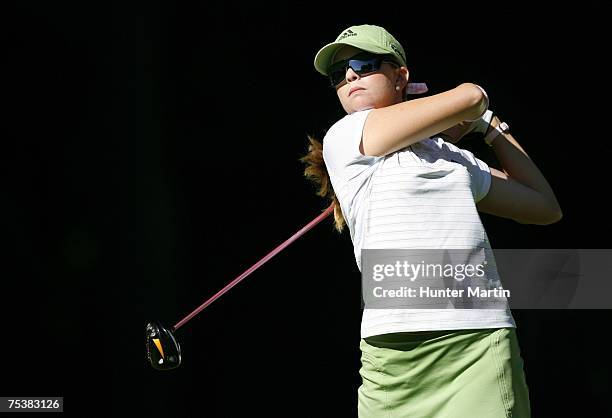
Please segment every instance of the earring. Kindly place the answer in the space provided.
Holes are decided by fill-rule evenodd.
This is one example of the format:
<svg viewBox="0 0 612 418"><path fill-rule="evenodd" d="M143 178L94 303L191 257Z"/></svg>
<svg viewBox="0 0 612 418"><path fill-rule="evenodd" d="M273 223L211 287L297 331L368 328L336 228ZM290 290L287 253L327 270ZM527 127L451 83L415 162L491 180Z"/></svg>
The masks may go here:
<svg viewBox="0 0 612 418"><path fill-rule="evenodd" d="M395 88L396 91L399 91L400 89L399 85L396 85Z"/></svg>

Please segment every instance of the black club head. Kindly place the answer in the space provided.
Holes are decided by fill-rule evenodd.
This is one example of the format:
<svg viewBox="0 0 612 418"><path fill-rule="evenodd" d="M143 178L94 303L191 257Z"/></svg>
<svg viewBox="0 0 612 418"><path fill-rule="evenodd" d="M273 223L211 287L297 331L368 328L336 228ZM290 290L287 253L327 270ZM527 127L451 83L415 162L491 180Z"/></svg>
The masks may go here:
<svg viewBox="0 0 612 418"><path fill-rule="evenodd" d="M181 354L180 347L172 332L159 323L154 321L148 323L146 327L146 346L148 359L152 367L158 370L171 370L177 368L181 362Z"/></svg>

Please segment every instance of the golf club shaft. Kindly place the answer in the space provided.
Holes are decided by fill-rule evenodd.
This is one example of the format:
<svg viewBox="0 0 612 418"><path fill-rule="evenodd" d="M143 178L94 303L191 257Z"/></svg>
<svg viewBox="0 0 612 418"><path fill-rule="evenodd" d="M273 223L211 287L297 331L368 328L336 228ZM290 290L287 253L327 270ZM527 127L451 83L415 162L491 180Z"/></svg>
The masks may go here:
<svg viewBox="0 0 612 418"><path fill-rule="evenodd" d="M333 203L322 213L297 232L244 272L219 291L217 293L180 321L171 330L175 331L191 319L238 283L262 265L297 239L324 219L331 213L333 212Z"/></svg>

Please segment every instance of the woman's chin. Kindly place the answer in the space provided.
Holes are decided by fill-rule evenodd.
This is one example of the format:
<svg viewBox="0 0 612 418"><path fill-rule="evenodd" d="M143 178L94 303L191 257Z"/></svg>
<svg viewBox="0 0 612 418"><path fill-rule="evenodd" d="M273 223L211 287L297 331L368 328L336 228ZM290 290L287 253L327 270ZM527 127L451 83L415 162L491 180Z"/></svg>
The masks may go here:
<svg viewBox="0 0 612 418"><path fill-rule="evenodd" d="M357 101L351 105L352 109L356 112L375 108L375 104L370 101L364 101Z"/></svg>

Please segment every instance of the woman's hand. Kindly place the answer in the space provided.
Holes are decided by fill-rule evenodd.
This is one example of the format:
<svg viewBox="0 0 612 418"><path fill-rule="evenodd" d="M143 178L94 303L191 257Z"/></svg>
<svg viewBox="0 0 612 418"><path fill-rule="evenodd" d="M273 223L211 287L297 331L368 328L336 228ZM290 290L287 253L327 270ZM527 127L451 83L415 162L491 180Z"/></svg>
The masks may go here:
<svg viewBox="0 0 612 418"><path fill-rule="evenodd" d="M458 142L466 135L473 132L477 132L484 135L489 128L489 123L494 127L500 123L498 119L496 125L492 124L493 113L491 110L487 110L480 119L473 121L464 121L438 134L438 135L442 136L445 141L450 142L454 144Z"/></svg>
<svg viewBox="0 0 612 418"><path fill-rule="evenodd" d="M464 136L473 131L475 127L474 125L478 124L480 120L469 122L465 121L458 124L438 134L438 135L442 136L445 141L450 142L454 144L460 141Z"/></svg>

